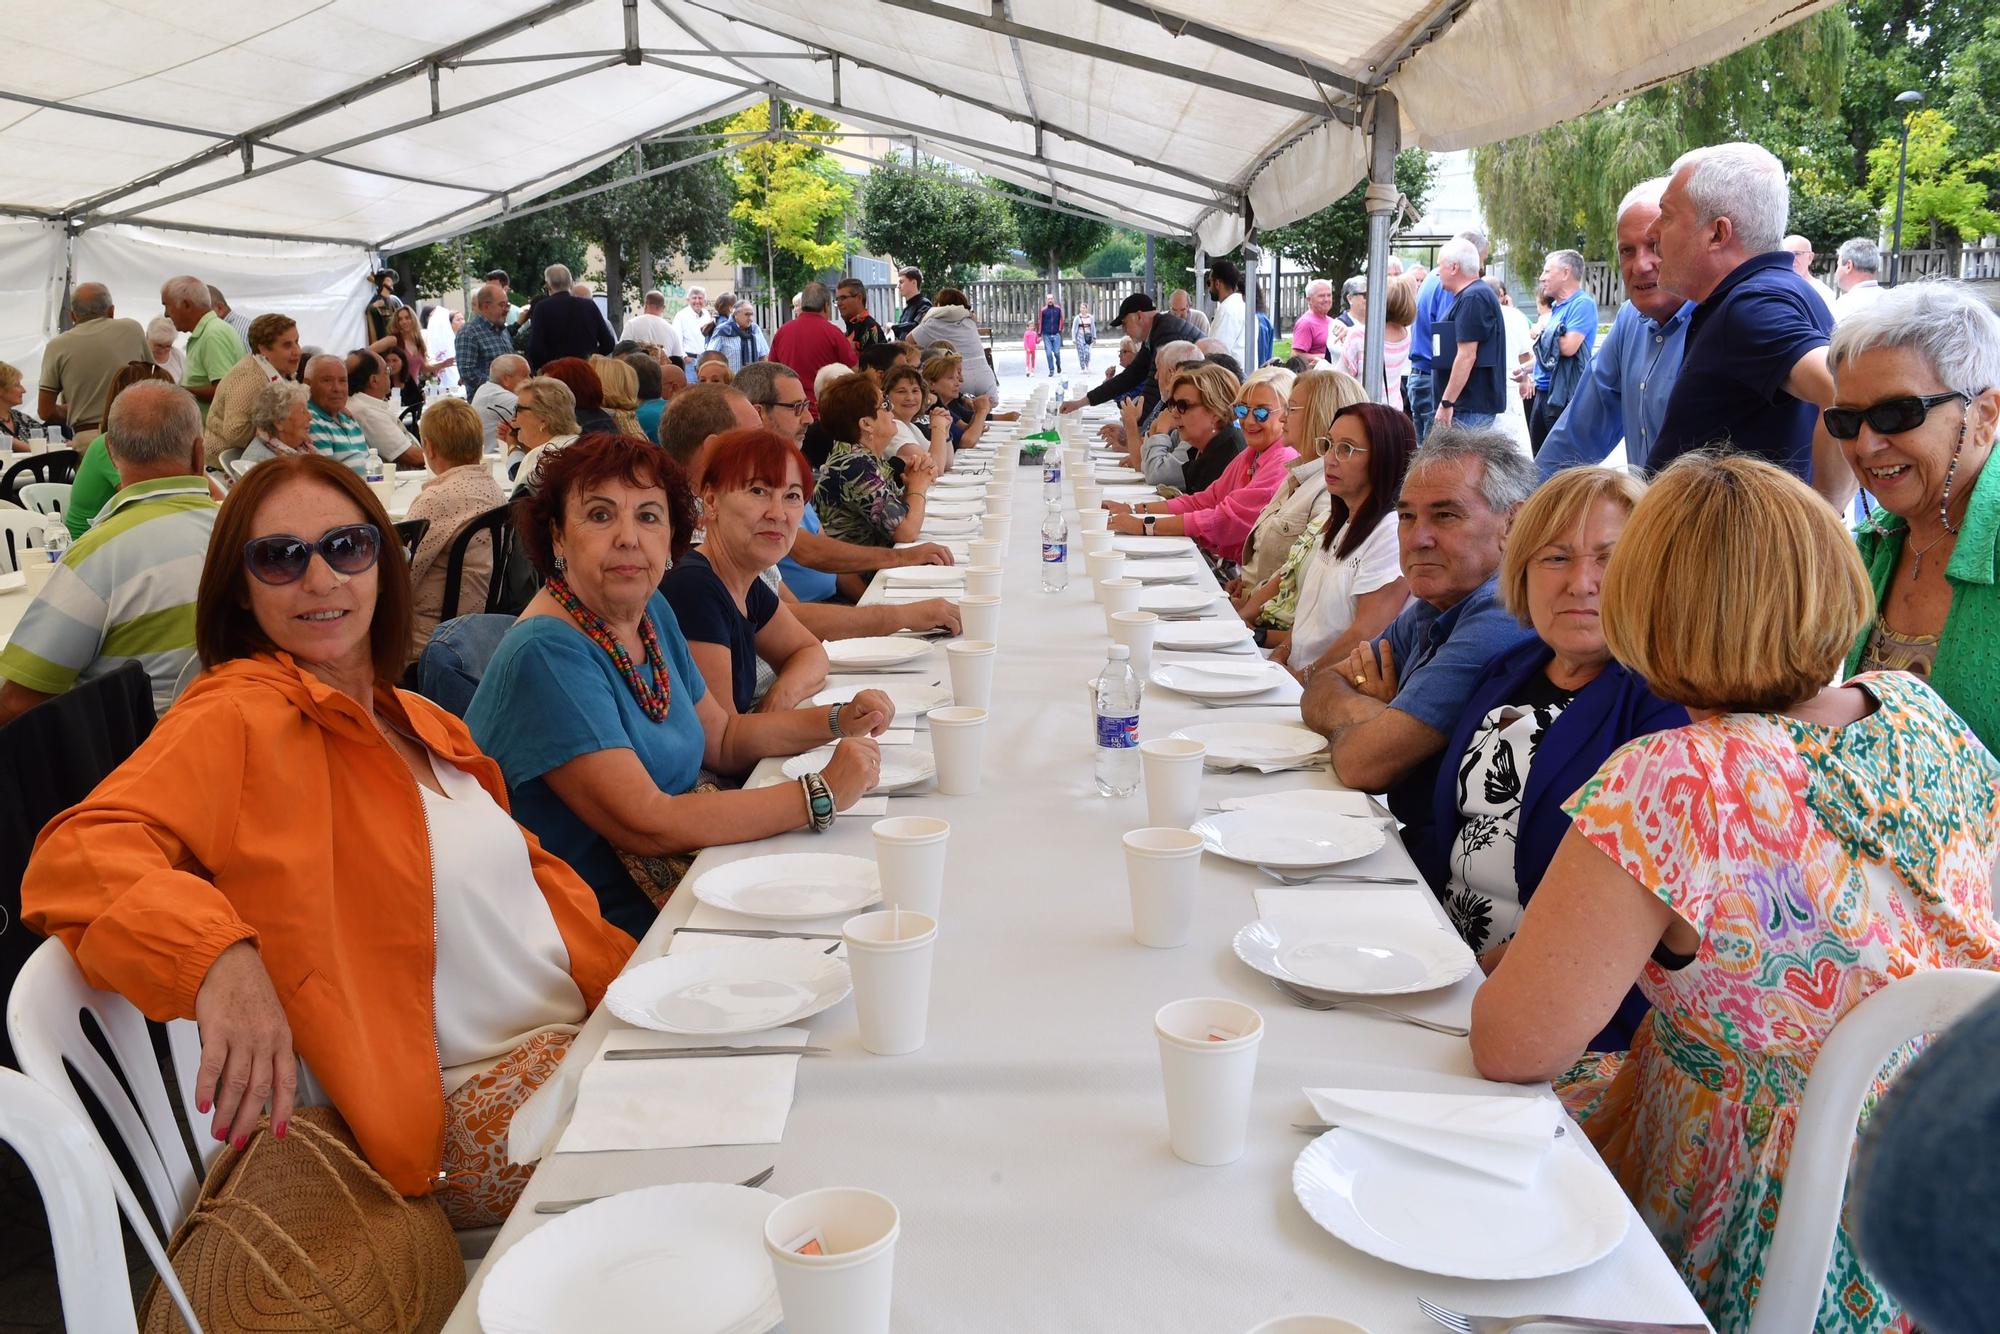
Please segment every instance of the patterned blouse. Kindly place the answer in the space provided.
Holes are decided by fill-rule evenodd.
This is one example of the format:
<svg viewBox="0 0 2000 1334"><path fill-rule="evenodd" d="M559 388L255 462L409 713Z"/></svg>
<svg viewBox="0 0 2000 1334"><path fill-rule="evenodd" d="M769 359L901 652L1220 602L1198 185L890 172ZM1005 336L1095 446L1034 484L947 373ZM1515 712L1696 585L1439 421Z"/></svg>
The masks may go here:
<svg viewBox="0 0 2000 1334"><path fill-rule="evenodd" d="M904 492L887 459L851 443L836 442L819 474L813 499L826 536L853 544L874 547L894 546L894 531L909 514Z"/></svg>
<svg viewBox="0 0 2000 1334"><path fill-rule="evenodd" d="M1292 628L1301 587L1303 573L1318 547L1330 516L1330 510L1322 510L1311 519L1306 528L1294 542L1278 574L1279 584L1276 592L1259 612L1255 624L1269 629L1288 630Z"/></svg>
<svg viewBox="0 0 2000 1334"><path fill-rule="evenodd" d="M1655 1010L1625 1059L1612 1056L1574 1068L1557 1087L1720 1332L1746 1327L1779 1204L1801 1096L1816 1055L1838 1019L1890 980L1927 968L2000 968L2000 927L1994 922L1991 877L2000 838L2000 763L1928 685L1904 674L1881 673L1854 678L1880 707L1847 727L1821 727L1782 715L1730 714L1638 740L1617 751L1567 805L1579 832L1696 930L1701 940L1693 962L1673 971L1650 961L1638 983ZM1838 1235L1815 1329L1857 1334L1895 1326L1900 1312L1859 1265L1844 1227Z"/></svg>

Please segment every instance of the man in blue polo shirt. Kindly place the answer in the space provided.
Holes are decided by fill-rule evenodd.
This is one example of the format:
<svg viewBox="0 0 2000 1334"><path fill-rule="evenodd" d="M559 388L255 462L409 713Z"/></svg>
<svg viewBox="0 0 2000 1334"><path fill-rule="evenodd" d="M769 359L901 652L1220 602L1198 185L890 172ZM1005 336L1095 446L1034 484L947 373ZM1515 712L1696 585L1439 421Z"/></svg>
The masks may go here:
<svg viewBox="0 0 2000 1334"><path fill-rule="evenodd" d="M1695 305L1659 284L1659 253L1647 239L1667 180L1661 176L1634 187L1622 201L1616 220L1617 253L1627 301L1621 305L1580 387L1543 442L1535 459L1544 479L1567 466L1601 463L1623 439L1629 466L1647 468L1682 363L1687 327Z"/></svg>
<svg viewBox="0 0 2000 1334"><path fill-rule="evenodd" d="M1435 383L1433 377L1432 325L1451 304L1451 294L1443 289L1437 273L1433 272L1421 278L1416 295L1417 318L1412 326L1408 368L1404 389L1418 440L1422 441L1429 433L1435 408ZM1482 270L1489 256L1488 243L1483 233L1469 230L1457 235L1472 243L1477 250ZM1391 256L1389 277L1401 274L1400 263Z"/></svg>
<svg viewBox="0 0 2000 1334"><path fill-rule="evenodd" d="M1538 453L1547 435L1589 370L1597 333L1598 308L1593 296L1583 287L1584 263L1581 253L1566 248L1548 254L1539 283L1539 295L1550 303L1551 313L1534 343L1535 395L1528 423L1532 450Z"/></svg>
<svg viewBox="0 0 2000 1334"><path fill-rule="evenodd" d="M1444 426L1482 427L1491 425L1506 406L1505 394L1510 392L1504 321L1497 293L1480 279L1483 261L1471 241L1456 236L1439 249L1437 273L1442 289L1450 295L1450 307L1431 327L1434 396L1433 429Z"/></svg>
<svg viewBox="0 0 2000 1334"><path fill-rule="evenodd" d="M1397 502L1400 559L1413 599L1380 639L1361 647L1345 663L1311 672L1300 707L1304 724L1329 737L1333 772L1341 784L1362 791L1387 793L1391 810L1408 825L1430 825L1438 757L1489 661L1534 635L1500 605L1496 578L1505 536L1517 511L1539 482L1534 465L1503 431L1439 425L1413 456Z"/></svg>
<svg viewBox="0 0 2000 1334"><path fill-rule="evenodd" d="M1689 323L1684 360L1651 461L1656 469L1693 450L1718 447L1762 457L1807 481L1842 512L1857 487L1851 468L1820 420L1820 411L1833 403L1834 387L1826 356L1832 322L1780 246L1788 222L1789 188L1784 167L1770 152L1752 143L1729 143L1691 151L1675 162L1649 239L1661 253L1661 284L1697 304Z"/></svg>

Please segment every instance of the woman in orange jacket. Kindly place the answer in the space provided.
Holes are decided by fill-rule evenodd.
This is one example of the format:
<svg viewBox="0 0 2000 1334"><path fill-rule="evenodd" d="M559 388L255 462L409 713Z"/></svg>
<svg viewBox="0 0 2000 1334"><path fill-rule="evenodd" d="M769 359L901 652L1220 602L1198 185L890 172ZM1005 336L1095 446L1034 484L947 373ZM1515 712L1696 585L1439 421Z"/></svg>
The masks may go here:
<svg viewBox="0 0 2000 1334"><path fill-rule="evenodd" d="M270 461L236 484L220 512L199 589L196 636L205 671L130 760L43 831L22 887L29 925L63 939L91 984L123 994L154 1020L195 1017L203 1038L196 1104L214 1112L213 1135L243 1145L268 1102L274 1135L284 1135L305 1071L351 1128L368 1160L405 1195L450 1185L439 1197L459 1227L504 1217L528 1169L506 1166L505 1121L560 1060L571 1036L635 947L631 938L603 921L592 890L508 816L503 778L458 720L422 698L395 689L409 641L410 599L404 556L380 504L350 470L313 455Z"/></svg>

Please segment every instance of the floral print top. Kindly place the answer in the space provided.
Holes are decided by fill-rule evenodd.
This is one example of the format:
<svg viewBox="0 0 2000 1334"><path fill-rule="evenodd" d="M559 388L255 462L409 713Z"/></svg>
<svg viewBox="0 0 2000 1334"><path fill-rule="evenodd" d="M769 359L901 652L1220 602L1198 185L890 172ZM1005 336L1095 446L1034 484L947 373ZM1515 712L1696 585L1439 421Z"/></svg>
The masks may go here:
<svg viewBox="0 0 2000 1334"><path fill-rule="evenodd" d="M813 499L826 536L852 544L874 547L894 546L894 531L909 513L903 489L888 460L851 443L836 442L819 474Z"/></svg>

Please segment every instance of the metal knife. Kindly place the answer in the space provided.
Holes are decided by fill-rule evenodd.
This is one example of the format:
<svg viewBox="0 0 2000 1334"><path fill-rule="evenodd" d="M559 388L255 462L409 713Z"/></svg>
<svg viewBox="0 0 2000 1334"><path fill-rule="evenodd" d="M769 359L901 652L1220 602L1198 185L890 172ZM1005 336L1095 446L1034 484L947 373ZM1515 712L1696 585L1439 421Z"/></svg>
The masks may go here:
<svg viewBox="0 0 2000 1334"><path fill-rule="evenodd" d="M837 941L845 938L836 933L811 933L766 929L736 928L710 928L682 926L675 930L680 933L724 935L765 939L789 939Z"/></svg>
<svg viewBox="0 0 2000 1334"><path fill-rule="evenodd" d="M830 1054L831 1049L817 1046L793 1045L771 1045L746 1047L713 1046L686 1048L630 1048L609 1050L602 1052L602 1058L608 1060L630 1060L729 1057L760 1055L809 1055Z"/></svg>

